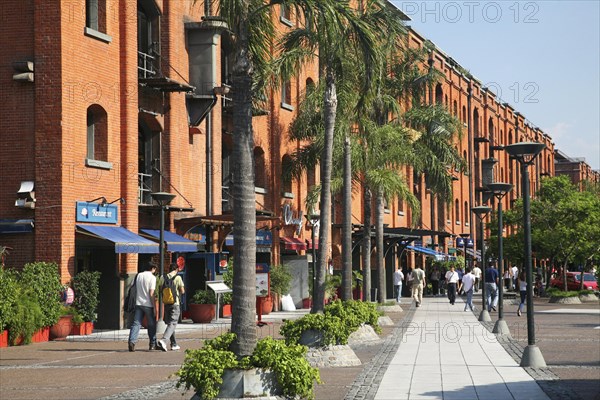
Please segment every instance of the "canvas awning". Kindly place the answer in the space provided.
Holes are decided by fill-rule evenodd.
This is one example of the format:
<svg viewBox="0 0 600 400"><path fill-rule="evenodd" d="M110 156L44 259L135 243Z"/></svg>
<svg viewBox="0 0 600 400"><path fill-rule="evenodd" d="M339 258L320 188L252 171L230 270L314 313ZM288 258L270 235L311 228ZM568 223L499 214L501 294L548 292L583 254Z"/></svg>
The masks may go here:
<svg viewBox="0 0 600 400"><path fill-rule="evenodd" d="M302 250L306 250L307 246L305 242L298 238L290 237L280 237L280 243L285 246L283 247L287 250L293 250L297 251Z"/></svg>
<svg viewBox="0 0 600 400"><path fill-rule="evenodd" d="M166 247L167 251L174 252L198 252L198 243L181 236L169 231L164 231L164 235L163 238L166 243ZM160 230L145 229L141 229L141 232L146 236L153 240L160 240Z"/></svg>
<svg viewBox="0 0 600 400"><path fill-rule="evenodd" d="M115 244L115 253L130 253L153 254L159 253L159 248L158 244L150 240L144 238L136 234L121 226L106 226L90 225L76 224L76 232L83 234L88 235L101 240L107 240Z"/></svg>

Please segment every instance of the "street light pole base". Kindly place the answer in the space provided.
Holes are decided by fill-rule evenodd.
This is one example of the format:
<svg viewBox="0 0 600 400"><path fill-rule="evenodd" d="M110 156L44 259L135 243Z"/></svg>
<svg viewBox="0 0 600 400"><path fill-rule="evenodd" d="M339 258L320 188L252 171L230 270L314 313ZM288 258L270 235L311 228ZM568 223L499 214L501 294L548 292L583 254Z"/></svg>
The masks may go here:
<svg viewBox="0 0 600 400"><path fill-rule="evenodd" d="M540 349L537 345L528 345L524 350L520 365L522 367L543 368L547 367L546 363Z"/></svg>
<svg viewBox="0 0 600 400"><path fill-rule="evenodd" d="M483 309L480 314L478 320L482 322L491 322L491 318L488 311L485 309Z"/></svg>
<svg viewBox="0 0 600 400"><path fill-rule="evenodd" d="M498 319L495 324L493 329L492 332L498 335L501 335L510 336L510 331L506 322L504 319Z"/></svg>

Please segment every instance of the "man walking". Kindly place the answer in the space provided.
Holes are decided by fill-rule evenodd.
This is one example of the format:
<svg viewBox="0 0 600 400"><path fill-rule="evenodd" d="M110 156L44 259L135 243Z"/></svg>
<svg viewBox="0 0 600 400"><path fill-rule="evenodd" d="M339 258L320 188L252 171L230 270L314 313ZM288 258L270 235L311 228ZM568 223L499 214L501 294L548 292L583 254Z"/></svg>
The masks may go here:
<svg viewBox="0 0 600 400"><path fill-rule="evenodd" d="M463 311L467 311L467 307L469 307L471 311L474 311L474 308L472 300L473 296L475 281L475 276L471 272L470 268L468 266L465 271L466 272L462 279L462 289L467 297L465 306Z"/></svg>
<svg viewBox="0 0 600 400"><path fill-rule="evenodd" d="M455 271L455 267L451 264L450 270L446 272L445 278L447 283L448 293L448 297L450 304L455 305L456 295L457 291L459 282L459 274Z"/></svg>
<svg viewBox="0 0 600 400"><path fill-rule="evenodd" d="M423 270L417 265L412 272L412 295L416 303L416 307L420 307L422 301L423 289L426 285L425 274Z"/></svg>
<svg viewBox="0 0 600 400"><path fill-rule="evenodd" d="M395 290L396 298L398 304L402 303L401 302L401 295L404 277L404 275L400 267L399 268L398 266L393 275L393 282Z"/></svg>
<svg viewBox="0 0 600 400"><path fill-rule="evenodd" d="M480 283L481 283L481 279L482 271L479 267L477 262L474 262L474 266L472 272L475 278L474 291L477 292L478 292Z"/></svg>
<svg viewBox="0 0 600 400"><path fill-rule="evenodd" d="M149 344L149 349L152 350L156 349L156 322L154 301L155 297L156 278L154 274L156 271L156 264L151 263L146 266L146 270L136 276L133 284L136 285L136 302L134 314L134 319L130 330L128 342L128 348L130 352L134 352L143 318L146 316L148 326Z"/></svg>
<svg viewBox="0 0 600 400"><path fill-rule="evenodd" d="M166 275L167 280L172 280L175 289L173 294L173 304L164 304L164 317L163 319L167 327L166 328L162 339L157 342L157 346L163 351L167 351L167 343L170 342L171 346L171 350L178 350L181 348L176 344L175 337L175 331L180 315L180 296L185 293L184 283L178 273L177 264L172 264L170 268L170 273L163 276L160 276L158 286L162 291L165 285L165 277Z"/></svg>
<svg viewBox="0 0 600 400"><path fill-rule="evenodd" d="M495 311L498 301L497 290L498 292L497 283L498 285L499 276L498 271L492 266L488 266L485 270L484 276L486 293L486 300L488 312Z"/></svg>

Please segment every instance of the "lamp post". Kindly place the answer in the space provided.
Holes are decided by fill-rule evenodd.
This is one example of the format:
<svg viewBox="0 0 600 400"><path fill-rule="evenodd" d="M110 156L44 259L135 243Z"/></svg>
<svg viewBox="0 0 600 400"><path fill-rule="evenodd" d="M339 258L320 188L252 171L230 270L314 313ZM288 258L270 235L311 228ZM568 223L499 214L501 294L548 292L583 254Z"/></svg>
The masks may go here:
<svg viewBox="0 0 600 400"><path fill-rule="evenodd" d="M534 321L532 265L531 234L530 197L530 184L528 172L528 168L534 161L541 151L546 147L545 144L532 142L522 142L505 146L506 150L509 155L520 163L521 169L523 191L524 239L524 253L527 287L527 321L528 345L524 350L522 359L520 365L523 367L531 367L538 368L547 367L540 349L535 343L535 332Z"/></svg>
<svg viewBox="0 0 600 400"><path fill-rule="evenodd" d="M497 334L506 335L510 335L510 331L506 322L504 319L503 308L503 281L502 281L504 274L503 251L503 221L502 200L505 195L512 190L513 185L509 183L496 182L487 184L488 189L498 201L498 206L497 210L498 216L498 264L500 280L498 306L498 319L495 324L492 332Z"/></svg>
<svg viewBox="0 0 600 400"><path fill-rule="evenodd" d="M174 199L175 195L170 193L164 192L152 192L151 195L152 199L157 202L160 207L160 222L159 245L159 258L160 256L159 265L159 276L163 276L164 272L164 255L165 251L164 234L164 222L165 210L173 199ZM160 324L163 318L162 295L162 291L158 290L158 295L159 302L158 309L158 323Z"/></svg>
<svg viewBox="0 0 600 400"><path fill-rule="evenodd" d="M316 267L317 260L316 256L315 237L316 226L319 222L320 218L320 214L310 213L305 216L307 220L311 225L311 235L312 257L312 291L311 296L314 302L315 300L315 293Z"/></svg>
<svg viewBox="0 0 600 400"><path fill-rule="evenodd" d="M486 266L486 249L484 239L484 220L487 216L491 210L491 207L485 206L477 206L470 209L475 214L478 219L479 223L479 236L481 239L481 258L483 274L485 274ZM483 278L482 287L482 309L479 317L479 321L486 322L491 322L490 316L486 306L486 298L485 283Z"/></svg>

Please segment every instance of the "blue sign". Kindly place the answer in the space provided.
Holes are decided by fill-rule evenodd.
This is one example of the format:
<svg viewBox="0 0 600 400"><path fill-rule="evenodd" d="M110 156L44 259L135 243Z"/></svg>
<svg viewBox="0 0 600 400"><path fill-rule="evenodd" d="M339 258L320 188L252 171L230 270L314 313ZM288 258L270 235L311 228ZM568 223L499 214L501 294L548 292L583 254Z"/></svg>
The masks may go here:
<svg viewBox="0 0 600 400"><path fill-rule="evenodd" d="M264 263L257 263L256 266L256 273L269 273L270 271L270 267L268 264Z"/></svg>
<svg viewBox="0 0 600 400"><path fill-rule="evenodd" d="M272 231L258 230L256 233L256 246L272 246ZM234 237L232 233L226 237L225 241L225 245L229 246L233 246L234 242Z"/></svg>
<svg viewBox="0 0 600 400"><path fill-rule="evenodd" d="M470 247L472 248L474 243L472 238L467 238L457 237L456 240L456 246L460 248L464 248L465 246L465 239L466 241L466 247Z"/></svg>
<svg viewBox="0 0 600 400"><path fill-rule="evenodd" d="M116 205L92 203L84 202L76 202L76 221L79 222L96 223L113 224L117 224L118 220L118 206Z"/></svg>

